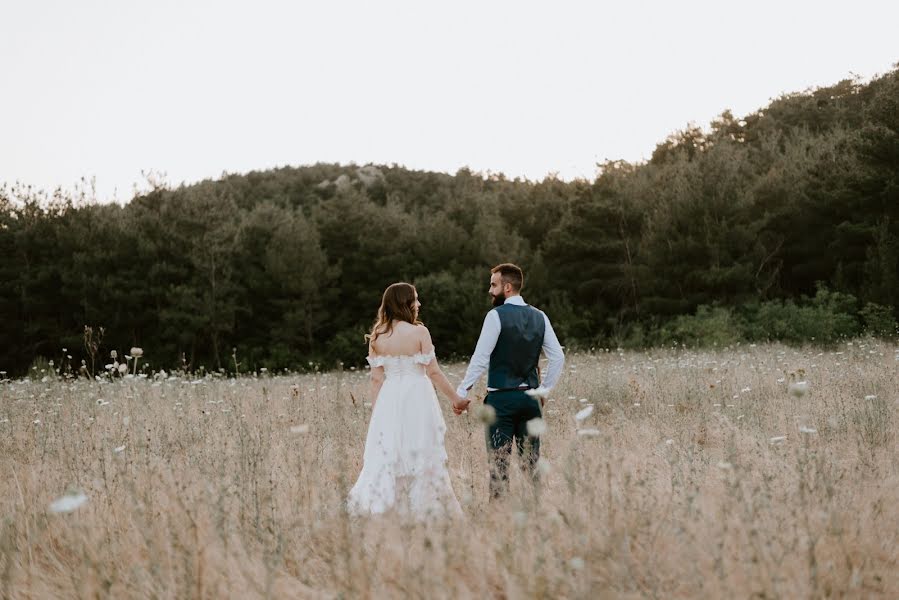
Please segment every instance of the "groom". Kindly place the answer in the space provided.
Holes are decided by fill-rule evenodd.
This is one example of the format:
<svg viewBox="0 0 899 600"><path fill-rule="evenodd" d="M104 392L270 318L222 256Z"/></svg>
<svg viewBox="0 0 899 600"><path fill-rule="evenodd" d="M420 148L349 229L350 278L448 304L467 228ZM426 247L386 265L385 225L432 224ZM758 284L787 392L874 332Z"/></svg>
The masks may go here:
<svg viewBox="0 0 899 600"><path fill-rule="evenodd" d="M484 372L488 372L486 404L495 410L496 420L487 426L487 443L490 462L490 492L492 498L498 498L508 490L508 468L514 440L523 466L534 479L537 475L536 466L540 451L539 437L529 436L526 422L541 417L541 405L537 398L525 393L530 389L554 387L560 378L564 362L563 351L547 316L541 311L525 303L520 294L523 283L523 272L517 265L505 263L491 269L489 293L492 298L494 308L486 315L479 339L464 378L456 392L463 400ZM548 358L547 372L540 386L538 365L541 349Z"/></svg>

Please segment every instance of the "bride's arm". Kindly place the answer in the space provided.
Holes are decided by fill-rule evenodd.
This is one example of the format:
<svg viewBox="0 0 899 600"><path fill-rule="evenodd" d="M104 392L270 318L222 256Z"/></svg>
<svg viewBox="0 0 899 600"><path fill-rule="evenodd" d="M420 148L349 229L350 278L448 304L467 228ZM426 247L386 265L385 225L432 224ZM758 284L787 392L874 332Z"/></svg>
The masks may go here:
<svg viewBox="0 0 899 600"><path fill-rule="evenodd" d="M369 395L373 410L378 396L384 380L384 367L376 367L371 369L370 380L370 388Z"/></svg>
<svg viewBox="0 0 899 600"><path fill-rule="evenodd" d="M426 366L426 372L437 390L452 401L454 408L464 405L467 406L468 402L458 396L454 388L447 378L438 364L435 356ZM423 325L421 353L427 354L434 351L434 347L429 332Z"/></svg>
<svg viewBox="0 0 899 600"><path fill-rule="evenodd" d="M370 383L369 396L373 411L379 393L385 378L384 367L382 366L373 366L370 370ZM369 350L369 356L374 356L373 350L370 345Z"/></svg>

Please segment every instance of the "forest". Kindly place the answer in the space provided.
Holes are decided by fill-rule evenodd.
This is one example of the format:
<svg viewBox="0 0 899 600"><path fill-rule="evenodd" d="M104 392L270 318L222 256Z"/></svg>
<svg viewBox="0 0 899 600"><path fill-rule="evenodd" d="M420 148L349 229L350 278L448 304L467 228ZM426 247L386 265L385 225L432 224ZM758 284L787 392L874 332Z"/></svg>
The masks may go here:
<svg viewBox="0 0 899 600"><path fill-rule="evenodd" d="M104 371L111 350L143 349L142 368L240 372L361 367L367 350L363 336L371 326L385 286L398 280L415 283L439 355L448 358L470 355L488 308L489 268L500 262L516 262L525 270L524 299L547 312L564 346L585 349L728 345L767 341L829 345L859 335L895 338L899 305L899 68L869 81L845 80L831 86L785 95L741 118L726 110L706 128L690 125L660 142L645 162L610 161L597 166L596 179L565 182L552 175L535 182L463 169L453 174L416 171L396 165L319 164L237 174L177 187L157 182L124 204L98 202L83 193L37 190L20 182L0 185L0 369L13 377L52 363L57 370L92 376Z"/></svg>

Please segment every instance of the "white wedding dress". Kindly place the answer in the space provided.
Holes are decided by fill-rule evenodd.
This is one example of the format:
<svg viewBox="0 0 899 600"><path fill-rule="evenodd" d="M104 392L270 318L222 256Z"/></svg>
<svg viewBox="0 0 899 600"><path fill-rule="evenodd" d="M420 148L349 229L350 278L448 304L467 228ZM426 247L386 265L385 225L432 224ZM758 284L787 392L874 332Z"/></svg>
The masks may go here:
<svg viewBox="0 0 899 600"><path fill-rule="evenodd" d="M435 358L432 352L427 354L388 356L369 356L368 360L372 368L384 367L385 379L375 402L365 443L363 468L348 497L347 506L350 513L357 515L381 514L390 511L420 520L461 515L461 508L452 488L446 464L447 458L444 442L446 426L433 386L424 368Z"/></svg>

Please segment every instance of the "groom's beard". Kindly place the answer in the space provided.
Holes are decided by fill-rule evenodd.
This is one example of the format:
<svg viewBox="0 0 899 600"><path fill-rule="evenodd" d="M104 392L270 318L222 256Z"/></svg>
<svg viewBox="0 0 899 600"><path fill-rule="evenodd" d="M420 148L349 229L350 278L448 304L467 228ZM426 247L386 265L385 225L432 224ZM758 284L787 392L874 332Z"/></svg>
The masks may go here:
<svg viewBox="0 0 899 600"><path fill-rule="evenodd" d="M504 292L500 294L495 296L491 294L492 304L495 308L496 307L503 305L506 299Z"/></svg>

